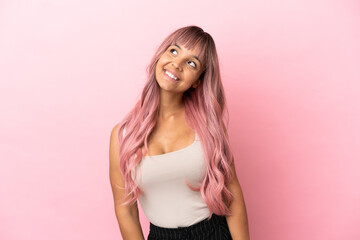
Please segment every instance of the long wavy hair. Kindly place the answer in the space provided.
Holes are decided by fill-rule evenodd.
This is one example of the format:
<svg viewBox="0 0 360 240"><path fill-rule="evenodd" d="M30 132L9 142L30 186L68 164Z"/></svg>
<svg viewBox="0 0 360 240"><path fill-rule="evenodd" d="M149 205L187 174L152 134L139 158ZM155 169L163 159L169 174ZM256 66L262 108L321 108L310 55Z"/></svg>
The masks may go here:
<svg viewBox="0 0 360 240"><path fill-rule="evenodd" d="M156 125L159 110L160 88L156 80L155 70L158 60L170 45L179 44L184 45L188 50L198 46L198 55L201 59L205 59L205 69L200 76L201 82L199 86L195 88L190 87L183 95L183 100L185 108L185 118L190 128L197 133L202 146L206 163L206 174L200 187L196 188L186 182L187 186L194 191L200 191L202 196L210 211L209 220L213 212L218 215L232 215L229 209L233 196L226 186L232 177L231 165L233 158L227 133L228 117L228 110L226 104L225 95L220 75L220 71L217 53L213 37L198 26L188 26L179 29L170 34L158 48L150 63L147 67L147 80L141 95L135 106L119 124L118 136L120 144L119 156L120 160L120 168L125 184L125 194L122 205L134 204L139 196L143 192L136 182L136 178L133 180L132 176L136 176L136 167L148 150L148 138ZM141 150L145 145L145 153Z"/></svg>

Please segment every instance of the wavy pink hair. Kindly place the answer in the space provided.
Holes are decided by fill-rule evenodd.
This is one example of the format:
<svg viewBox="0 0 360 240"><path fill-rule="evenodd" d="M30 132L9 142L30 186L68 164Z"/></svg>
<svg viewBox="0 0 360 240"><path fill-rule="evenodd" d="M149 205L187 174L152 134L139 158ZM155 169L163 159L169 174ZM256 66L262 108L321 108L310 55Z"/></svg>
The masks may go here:
<svg viewBox="0 0 360 240"><path fill-rule="evenodd" d="M195 89L191 87L184 92L183 99L185 110L186 120L191 129L198 134L204 153L206 164L206 173L200 188L196 188L187 183L188 187L195 191L199 190L210 211L209 219L213 213L220 215L231 215L229 208L233 195L226 186L232 177L231 165L233 158L224 121L228 122L228 113L223 86L221 80L217 53L213 37L196 26L188 26L179 29L169 35L159 47L147 68L148 77L140 99L133 108L120 123L118 135L120 144L119 156L120 160L120 169L125 181L125 198L131 197L121 205L134 204L142 191L132 178L132 174L136 176L135 169L143 157L142 146L148 151L148 144L147 140L156 125L159 107L159 86L155 78L155 68L158 60L168 47L176 43L183 45L188 49L194 49L195 46L199 46L198 56L205 61L205 69L200 78L202 79L200 85Z"/></svg>

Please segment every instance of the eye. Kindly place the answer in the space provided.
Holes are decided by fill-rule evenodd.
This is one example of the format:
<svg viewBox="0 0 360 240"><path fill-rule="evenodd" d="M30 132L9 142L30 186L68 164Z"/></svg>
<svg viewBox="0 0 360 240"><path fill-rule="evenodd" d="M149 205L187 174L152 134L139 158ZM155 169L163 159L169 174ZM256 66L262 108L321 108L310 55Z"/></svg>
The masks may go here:
<svg viewBox="0 0 360 240"><path fill-rule="evenodd" d="M188 62L193 64L191 66L195 68L196 68L196 63L192 61L190 61Z"/></svg>
<svg viewBox="0 0 360 240"><path fill-rule="evenodd" d="M170 48L170 52L173 53L173 51L175 51L177 55L177 50L172 48L171 50Z"/></svg>

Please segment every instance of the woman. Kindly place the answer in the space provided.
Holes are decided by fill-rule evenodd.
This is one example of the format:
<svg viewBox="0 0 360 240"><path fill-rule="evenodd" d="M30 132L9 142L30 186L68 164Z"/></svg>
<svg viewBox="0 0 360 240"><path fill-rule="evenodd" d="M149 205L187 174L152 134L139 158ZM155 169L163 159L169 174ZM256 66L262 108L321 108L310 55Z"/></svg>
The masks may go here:
<svg viewBox="0 0 360 240"><path fill-rule="evenodd" d="M139 101L123 120L113 128L110 141L110 180L112 188L116 215L123 239L144 239L138 215L137 200L138 199L146 216L150 222L150 232L147 239L238 239L245 240L249 239L249 234L246 209L240 185L237 178L232 154L224 121L226 105L215 44L212 37L197 26L188 26L177 30L168 36L159 47L147 69L148 78Z"/></svg>

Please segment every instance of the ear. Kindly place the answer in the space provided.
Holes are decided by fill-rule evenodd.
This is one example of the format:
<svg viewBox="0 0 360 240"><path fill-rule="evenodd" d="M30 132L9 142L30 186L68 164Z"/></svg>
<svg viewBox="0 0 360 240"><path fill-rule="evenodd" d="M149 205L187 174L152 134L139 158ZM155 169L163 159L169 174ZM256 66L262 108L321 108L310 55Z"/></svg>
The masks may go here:
<svg viewBox="0 0 360 240"><path fill-rule="evenodd" d="M200 78L197 82L192 85L193 88L195 88L199 86L201 81L201 80Z"/></svg>

